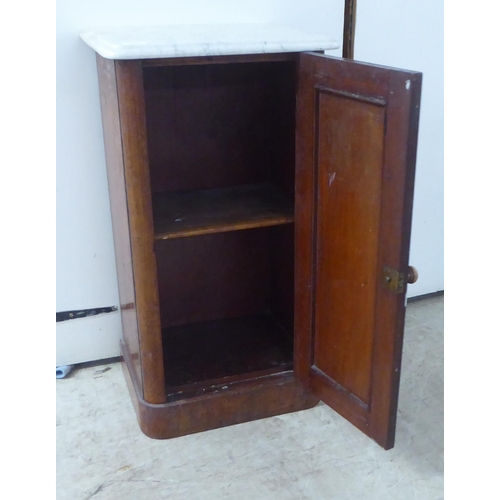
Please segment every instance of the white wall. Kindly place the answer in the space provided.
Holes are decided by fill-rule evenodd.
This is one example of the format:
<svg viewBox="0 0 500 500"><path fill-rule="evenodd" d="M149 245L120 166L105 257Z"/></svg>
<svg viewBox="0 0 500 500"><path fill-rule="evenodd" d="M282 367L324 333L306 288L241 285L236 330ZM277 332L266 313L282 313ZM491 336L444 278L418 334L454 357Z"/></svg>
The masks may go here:
<svg viewBox="0 0 500 500"><path fill-rule="evenodd" d="M202 0L91 0L85 1L57 0L57 294L56 311L118 305L118 299L99 103L95 55L79 38L79 31L89 27L133 25L246 22L274 22L330 35L342 42L343 0L311 0L307 2L280 0L213 0L209 2ZM356 58L425 71L421 142L419 150L412 261L423 275L412 291L414 295L442 289L442 136L442 108L435 96L439 94L439 69L442 63L436 44L441 34L441 24L428 22L439 10L432 1L387 0L374 2L359 0ZM57 323L57 364L67 364L119 355L118 342L121 327L118 312L91 318ZM407 14L417 10L413 17Z"/></svg>
<svg viewBox="0 0 500 500"><path fill-rule="evenodd" d="M354 53L355 59L423 72L423 80L413 219L410 253L410 263L418 269L420 277L417 283L409 287L409 296L416 296L444 289L444 96L444 43L443 39L444 9L442 0L358 0L357 20Z"/></svg>

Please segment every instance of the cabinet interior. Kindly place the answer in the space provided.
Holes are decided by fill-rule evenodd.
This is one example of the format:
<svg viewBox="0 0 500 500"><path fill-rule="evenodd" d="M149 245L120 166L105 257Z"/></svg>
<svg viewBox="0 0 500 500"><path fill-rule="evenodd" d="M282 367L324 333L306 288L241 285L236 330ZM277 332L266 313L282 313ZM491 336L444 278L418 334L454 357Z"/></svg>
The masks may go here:
<svg viewBox="0 0 500 500"><path fill-rule="evenodd" d="M285 61L215 64L152 66L143 68L148 145L164 361L167 392L171 399L210 390L224 384L291 370L293 357L295 139L295 104L296 66L293 60Z"/></svg>

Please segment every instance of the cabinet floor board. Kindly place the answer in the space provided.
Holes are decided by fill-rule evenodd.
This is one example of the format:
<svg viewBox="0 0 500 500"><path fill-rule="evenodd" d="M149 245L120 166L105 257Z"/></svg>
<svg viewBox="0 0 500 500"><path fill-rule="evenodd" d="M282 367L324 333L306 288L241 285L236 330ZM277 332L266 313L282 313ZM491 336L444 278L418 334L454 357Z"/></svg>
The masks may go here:
<svg viewBox="0 0 500 500"><path fill-rule="evenodd" d="M292 342L271 315L267 314L252 315L191 324L164 329L163 336L166 386L170 389L184 385L200 382L205 382L210 385L225 377L235 377L250 373L261 372L268 374L273 371L281 372L292 368L293 347Z"/></svg>

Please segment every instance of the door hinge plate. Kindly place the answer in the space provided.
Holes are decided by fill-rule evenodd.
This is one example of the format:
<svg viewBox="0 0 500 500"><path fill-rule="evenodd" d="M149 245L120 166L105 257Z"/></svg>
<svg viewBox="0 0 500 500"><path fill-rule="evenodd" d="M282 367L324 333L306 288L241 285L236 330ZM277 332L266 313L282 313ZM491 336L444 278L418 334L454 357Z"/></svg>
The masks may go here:
<svg viewBox="0 0 500 500"><path fill-rule="evenodd" d="M404 273L402 273L386 265L383 270L383 286L388 289L394 293L398 294L404 292L405 282L405 277Z"/></svg>

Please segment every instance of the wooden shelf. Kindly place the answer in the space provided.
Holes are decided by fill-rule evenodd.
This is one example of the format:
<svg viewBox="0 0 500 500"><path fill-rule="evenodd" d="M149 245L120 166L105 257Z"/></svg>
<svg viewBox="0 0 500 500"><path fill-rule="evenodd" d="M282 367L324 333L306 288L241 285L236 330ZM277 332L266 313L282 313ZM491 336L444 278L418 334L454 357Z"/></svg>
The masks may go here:
<svg viewBox="0 0 500 500"><path fill-rule="evenodd" d="M160 240L231 231L293 223L294 219L294 211L293 204L269 184L255 184L189 192L157 194L153 195L153 207L155 234L155 240Z"/></svg>
<svg viewBox="0 0 500 500"><path fill-rule="evenodd" d="M283 372L292 368L293 343L273 317L267 313L254 315L203 322L168 328L163 330L163 344L166 386L171 390L190 384L202 384L209 386L227 377L238 378L246 374L260 372L264 374Z"/></svg>

